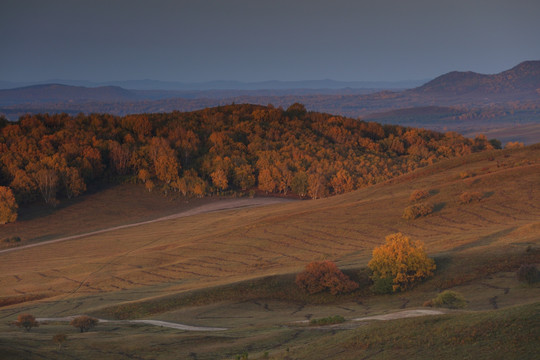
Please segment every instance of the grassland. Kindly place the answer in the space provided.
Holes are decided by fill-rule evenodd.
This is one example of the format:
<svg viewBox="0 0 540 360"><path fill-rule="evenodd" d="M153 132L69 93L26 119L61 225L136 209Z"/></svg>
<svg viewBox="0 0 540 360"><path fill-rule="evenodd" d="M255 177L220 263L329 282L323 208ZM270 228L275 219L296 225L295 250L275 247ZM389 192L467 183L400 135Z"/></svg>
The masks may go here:
<svg viewBox="0 0 540 360"><path fill-rule="evenodd" d="M450 160L359 191L327 199L286 203L262 207L209 213L154 223L0 255L0 301L20 299L0 310L0 349L9 358L107 358L115 359L148 358L233 358L247 350L252 358L264 357L265 350L274 358L316 359L389 358L400 356L435 358L438 350L447 359L501 355L505 358L529 358L539 341L538 306L540 287L526 287L515 279L515 270L523 263L540 263L540 146L522 149L497 151ZM366 279L365 267L374 246L382 244L386 235L399 231L424 242L429 253L437 260L437 275L411 291L390 296L372 296L364 285L358 292L344 297L306 296L293 287L294 274L312 260L331 259L359 280ZM122 197L120 190L112 203L90 197L45 216L36 215L23 219L28 226L17 230L34 241L166 215L177 211L178 203L168 202L162 209L151 195L144 201L155 202L155 209L146 212L133 196ZM137 325L100 324L93 332L78 335L64 323L52 323L24 334L7 324L23 311L42 317L57 317L84 313L107 318L146 318L203 326L225 327L230 329L221 333L196 334L169 329ZM352 322L354 318L419 307L445 288L462 292L468 302L467 311L426 318L396 320L399 324ZM403 209L411 204L409 194L418 189L427 189L435 212L412 221L402 219ZM345 323L316 329L298 325L296 321L337 316L344 316ZM463 205L458 198L464 192L480 192L483 199ZM64 349L58 350L51 337L60 332L70 335ZM116 220L113 213L99 212L100 208L120 211ZM17 235L10 226L4 235ZM463 335L463 328L477 330ZM498 342L507 345L503 348L492 346Z"/></svg>

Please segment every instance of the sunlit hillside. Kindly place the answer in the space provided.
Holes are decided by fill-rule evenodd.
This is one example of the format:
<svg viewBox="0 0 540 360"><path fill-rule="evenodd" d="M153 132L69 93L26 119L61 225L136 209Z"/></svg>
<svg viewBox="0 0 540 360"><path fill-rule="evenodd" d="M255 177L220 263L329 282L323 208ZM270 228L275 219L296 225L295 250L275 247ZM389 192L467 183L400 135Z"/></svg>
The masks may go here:
<svg viewBox="0 0 540 360"><path fill-rule="evenodd" d="M209 213L134 227L49 245L2 254L2 284L5 297L20 294L39 294L49 297L71 297L162 284L171 289L187 289L248 278L297 270L311 260L332 259L345 266L365 265L373 247L381 243L386 235L400 231L425 242L430 253L451 252L457 254L478 251L488 245L501 250L501 254L518 252L535 240L538 214L539 151L537 147L514 151L498 151L445 162L387 182L345 195L314 201L301 201L259 208ZM416 189L427 189L431 195L427 200L435 206L435 213L412 221L402 219L403 210L410 204L409 196ZM464 192L481 192L482 200L468 204L460 204L460 195ZM100 214L88 214L89 222Z"/></svg>
<svg viewBox="0 0 540 360"><path fill-rule="evenodd" d="M297 332L300 337L289 344L300 354L313 354L304 345L324 335L321 351L329 351L336 340L328 341L327 333L280 326L318 315L342 313L347 317L418 307L442 289L457 289L467 295L469 310L486 310L530 303L538 301L538 287L527 289L517 283L514 273L522 263L539 263L540 197L540 146L522 149L491 151L445 161L383 183L346 194L325 199L286 202L271 205L210 212L119 229L70 240L0 253L2 270L0 277L3 307L0 315L6 322L22 312L30 312L40 317L57 317L88 313L104 318L132 319L136 318L157 319L203 326L218 326L230 329L211 339L188 332L181 336L185 354L196 351L201 358L229 358L247 347L262 355L264 349L284 357L286 338ZM353 273L365 267L375 246L382 244L385 236L398 231L425 243L428 253L437 260L437 275L410 293L376 298L366 289L351 297L328 299L298 297L289 278L312 260L330 259ZM119 338L112 343L129 355L117 355L103 337L119 332L131 340L139 337L138 330L118 330L108 325L102 325L95 330L97 344L122 358L149 351L158 339L155 333L133 348ZM412 204L410 197L414 190L426 190L428 196L421 201L433 204L434 213L412 220L402 219L404 209ZM174 330L160 330L168 347L162 354L163 358L174 358ZM69 331L59 325L45 325L27 335L49 337L50 331ZM82 337L73 338L72 347L81 357L96 353L82 343ZM21 330L3 327L0 334L3 339L10 339ZM340 333L351 349L357 349L346 327ZM102 216L94 211L85 215L89 224ZM127 214L134 199L127 197L123 199ZM274 312L264 316L263 304ZM84 208L73 205L73 210L83 214ZM463 317L465 322L488 320ZM469 203L464 194L476 194ZM48 217L54 224L57 213ZM35 346L18 342L18 347ZM349 351L342 358L354 358ZM125 217L134 223L136 217Z"/></svg>

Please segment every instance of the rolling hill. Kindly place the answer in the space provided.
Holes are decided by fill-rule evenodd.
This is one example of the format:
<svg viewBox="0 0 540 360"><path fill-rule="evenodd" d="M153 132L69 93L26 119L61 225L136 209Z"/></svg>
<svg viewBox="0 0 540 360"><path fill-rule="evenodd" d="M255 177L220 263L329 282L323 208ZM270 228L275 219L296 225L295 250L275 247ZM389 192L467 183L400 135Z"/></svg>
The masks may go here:
<svg viewBox="0 0 540 360"><path fill-rule="evenodd" d="M459 95L465 97L483 97L491 95L496 95L500 97L527 99L537 99L540 94L540 61L527 61L519 64L513 68L497 74L488 75L471 72L459 72L455 71L441 76L411 91L417 94L436 94L447 98L453 96Z"/></svg>
<svg viewBox="0 0 540 360"><path fill-rule="evenodd" d="M101 324L89 335L72 335L65 356L122 358L158 356L162 358L232 358L246 350L263 358L266 350L274 358L350 359L360 355L377 357L402 354L406 342L428 335L432 340L415 349L418 358L431 358L439 351L455 351L451 358L471 351L480 358L490 358L495 354L521 358L533 355L539 327L530 321L540 295L538 286L527 288L517 282L514 273L521 263L540 263L540 192L537 186L540 180L540 146L521 149L493 151L445 161L361 190L321 200L299 201L263 207L214 212L162 221L42 246L0 254L2 296L20 302L0 309L0 318L11 321L19 312L30 312L40 317L60 317L85 313L105 318L156 319L202 326L215 326L229 328L218 334L180 332L176 330ZM307 262L329 258L353 274L361 275L374 247L382 243L385 236L399 231L426 244L427 252L437 260L437 275L410 292L388 296L374 296L365 291L343 298L307 298L298 294L291 279ZM427 320L399 320L399 328L416 329L414 335L393 330L396 326L356 324L353 318L419 307L442 289L452 289L463 293L468 301L468 313L454 312ZM71 331L64 324L52 322L22 337L19 330L0 325L0 336L7 353L33 355L49 358L59 356L49 338L57 331ZM410 221L402 219L403 209L411 204L410 195L415 189L426 189L436 210L433 214ZM296 321L342 313L349 326L312 329L299 326ZM73 204L71 210L85 219L76 231L98 227L102 217L99 211L88 211L83 197L81 204ZM123 208L128 213L137 198L127 192L123 200L100 198L102 208ZM74 231L60 226L61 212L50 214L42 224L44 233ZM454 333L460 327L475 329L474 344ZM463 204L459 196L465 192L481 193L481 200ZM509 344L504 348L490 346L492 339ZM369 336L363 329L375 329L383 338ZM512 326L519 320L525 328L518 332ZM449 332L457 336L455 341L444 340Z"/></svg>
<svg viewBox="0 0 540 360"><path fill-rule="evenodd" d="M290 89L276 88L271 82L267 83L267 89L276 89L281 92L276 94L261 92L264 82L255 89L244 91L234 90L229 93L221 86L217 88L222 90L215 93L203 91L198 94L190 91L174 99L174 92L168 92L165 99L156 99L156 92L127 90L109 86L96 88L72 87L63 88L77 93L90 94L85 96L94 100L91 104L85 103L69 102L69 94L59 92L53 102L31 105L31 98L46 100L39 90L53 85L45 85L0 91L0 104L13 104L30 103L24 106L19 105L3 106L0 110L12 118L17 113L29 112L34 113L46 111L75 113L108 112L119 115L147 112L161 112L177 110L190 111L208 107L236 103L249 103L265 105L271 103L277 106L287 107L296 102L303 103L310 110L356 117L373 113L403 108L434 106L458 106L470 108L477 108L496 104L508 106L515 102L537 104L540 100L540 61L525 61L506 71L491 75L454 71L440 76L419 87L401 91L385 91L368 94L342 93L334 94L330 91L321 90L317 93L298 94L296 87ZM324 86L336 88L337 84ZM14 101L17 97L26 101ZM120 99L123 103L117 104Z"/></svg>
<svg viewBox="0 0 540 360"><path fill-rule="evenodd" d="M165 281L172 287L189 288L187 279L197 280L199 284L233 278L246 278L293 271L310 261L326 257L350 266L367 262L373 249L387 234L399 231L425 241L431 253L476 251L492 243L513 251L536 239L533 230L537 228L539 190L534 186L539 180L540 150L537 146L526 150L476 154L466 159L456 158L359 191L316 201L302 201L265 208L202 215L198 217L172 220L61 243L3 254L3 265L7 270L1 275L5 294L13 296L31 285L35 293L64 297L65 291L56 293L44 279L49 279L71 294L74 286L84 293L115 291L118 286L125 289ZM409 195L413 190L426 188L434 193L430 200L438 210L433 215L412 222L401 219L403 210L409 203ZM459 195L465 191L481 191L484 195L482 202L465 205L459 204ZM55 232L63 231L54 217L63 218L62 212L49 216L47 221ZM513 245L507 242L527 229L532 231ZM21 256L35 260L35 266L20 262ZM77 278L71 279L56 274L72 274ZM97 211L89 214L99 220L101 214ZM42 234L47 234L46 223L42 223ZM85 223L92 224L92 219L87 217ZM21 232L28 226L22 223ZM468 176L462 179L464 171Z"/></svg>
<svg viewBox="0 0 540 360"><path fill-rule="evenodd" d="M94 89L74 87L73 91L76 96L71 96L67 87L58 96L44 95L32 87L28 88L0 91L0 113L12 121L27 113L67 113L73 115L80 113L108 113L118 115L179 111L191 111L210 107L227 105L232 103L267 104L285 108L294 103L303 103L308 110L376 120L382 123L426 128L439 131L444 130L476 134L499 129L537 124L540 117L540 82L539 77L540 61L526 61L506 71L490 75L467 72L450 72L430 81L419 87L401 91L374 91L363 89L308 89L226 90L220 85L220 90L190 91L150 90L130 90L108 87ZM531 140L530 134L513 132L515 136L512 140L525 141L528 145L540 141L537 137ZM276 84L267 83L267 87L274 88ZM40 102L31 103L34 96ZM433 114L435 107L440 109Z"/></svg>
<svg viewBox="0 0 540 360"><path fill-rule="evenodd" d="M93 88L58 84L44 84L12 89L0 90L0 106L25 103L36 104L59 103L57 102L70 103L103 102L133 101L139 99L136 94L128 90L114 86L110 86Z"/></svg>
<svg viewBox="0 0 540 360"><path fill-rule="evenodd" d="M526 359L536 357L540 328L537 319L540 294L539 282L526 285L517 279L516 270L524 264L540 265L540 145L495 151L485 137L469 140L457 135L378 124L310 112L297 103L286 110L272 106L232 105L190 113L148 114L119 118L108 114L83 116L27 116L16 124L1 123L0 159L3 165L0 181L15 186L17 199L26 201L17 222L0 226L0 354L7 359L179 359L230 359L249 358L297 359L420 358ZM341 107L347 111L384 109L372 119L408 119L420 124L475 119L481 126L484 116L500 127L499 118L530 117L530 125L523 128L535 143L539 106L535 97L539 62L527 62L500 74L448 73L414 90L355 96L298 96L316 106ZM385 236L399 232L422 242L438 267L434 276L411 290L390 295L374 295L366 266L375 247L383 244ZM361 287L348 295L306 294L295 285L295 275L311 261L332 260ZM63 200L57 208L45 207L33 201L47 189L37 186L38 175L55 173ZM466 300L466 309L425 312L425 306L443 290L458 291ZM410 194L422 189L433 212L410 221L403 218L404 209L414 204ZM83 313L103 319L93 331L79 334L67 324L70 318ZM106 89L119 100L113 106L172 106L176 100L137 102L120 100L132 96L120 88ZM331 194L339 195L315 200L267 199L265 193L305 193L307 183L314 198ZM24 333L11 323L22 313L30 313L41 319L41 326ZM324 326L309 326L310 320L331 318L342 315L344 323ZM356 192L340 171L345 166L359 180ZM231 197L187 198L182 194L227 194ZM56 334L69 334L66 343L59 346L51 341ZM246 197L248 187L259 186L258 198ZM381 315L396 319L375 324L368 319ZM270 181L291 174L284 186ZM50 91L63 96L71 91L61 87ZM423 314L423 318L399 319L408 314ZM79 99L92 95L81 89ZM166 198L158 189L175 194ZM45 100L48 91L36 90ZM204 100L183 100L192 105Z"/></svg>

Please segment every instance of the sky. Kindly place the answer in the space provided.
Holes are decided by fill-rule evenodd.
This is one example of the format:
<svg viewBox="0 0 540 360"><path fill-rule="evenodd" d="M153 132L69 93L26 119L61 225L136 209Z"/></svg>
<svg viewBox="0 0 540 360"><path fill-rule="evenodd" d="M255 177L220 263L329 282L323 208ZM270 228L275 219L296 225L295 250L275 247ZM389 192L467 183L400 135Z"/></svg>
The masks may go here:
<svg viewBox="0 0 540 360"><path fill-rule="evenodd" d="M0 81L27 82L57 79L100 81L114 81L148 79L168 81L197 82L220 80L234 80L248 82L275 80L287 81L329 79L345 81L397 81L430 79L453 70L470 71L491 74L506 70L525 60L540 60L540 1L534 0L202 0L0 0Z"/></svg>

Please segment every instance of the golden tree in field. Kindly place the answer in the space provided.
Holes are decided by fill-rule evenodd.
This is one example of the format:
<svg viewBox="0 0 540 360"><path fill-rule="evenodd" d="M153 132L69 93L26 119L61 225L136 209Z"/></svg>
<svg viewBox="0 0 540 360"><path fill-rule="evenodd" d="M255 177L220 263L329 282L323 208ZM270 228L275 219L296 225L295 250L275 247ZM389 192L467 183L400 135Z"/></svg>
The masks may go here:
<svg viewBox="0 0 540 360"><path fill-rule="evenodd" d="M428 257L423 247L423 243L419 241L414 242L408 237L399 232L386 237L386 244L376 248L373 251L373 256L367 266L373 271L373 279L376 281L380 279L392 279L392 291L408 289L416 282L432 275L436 267L434 261Z"/></svg>

